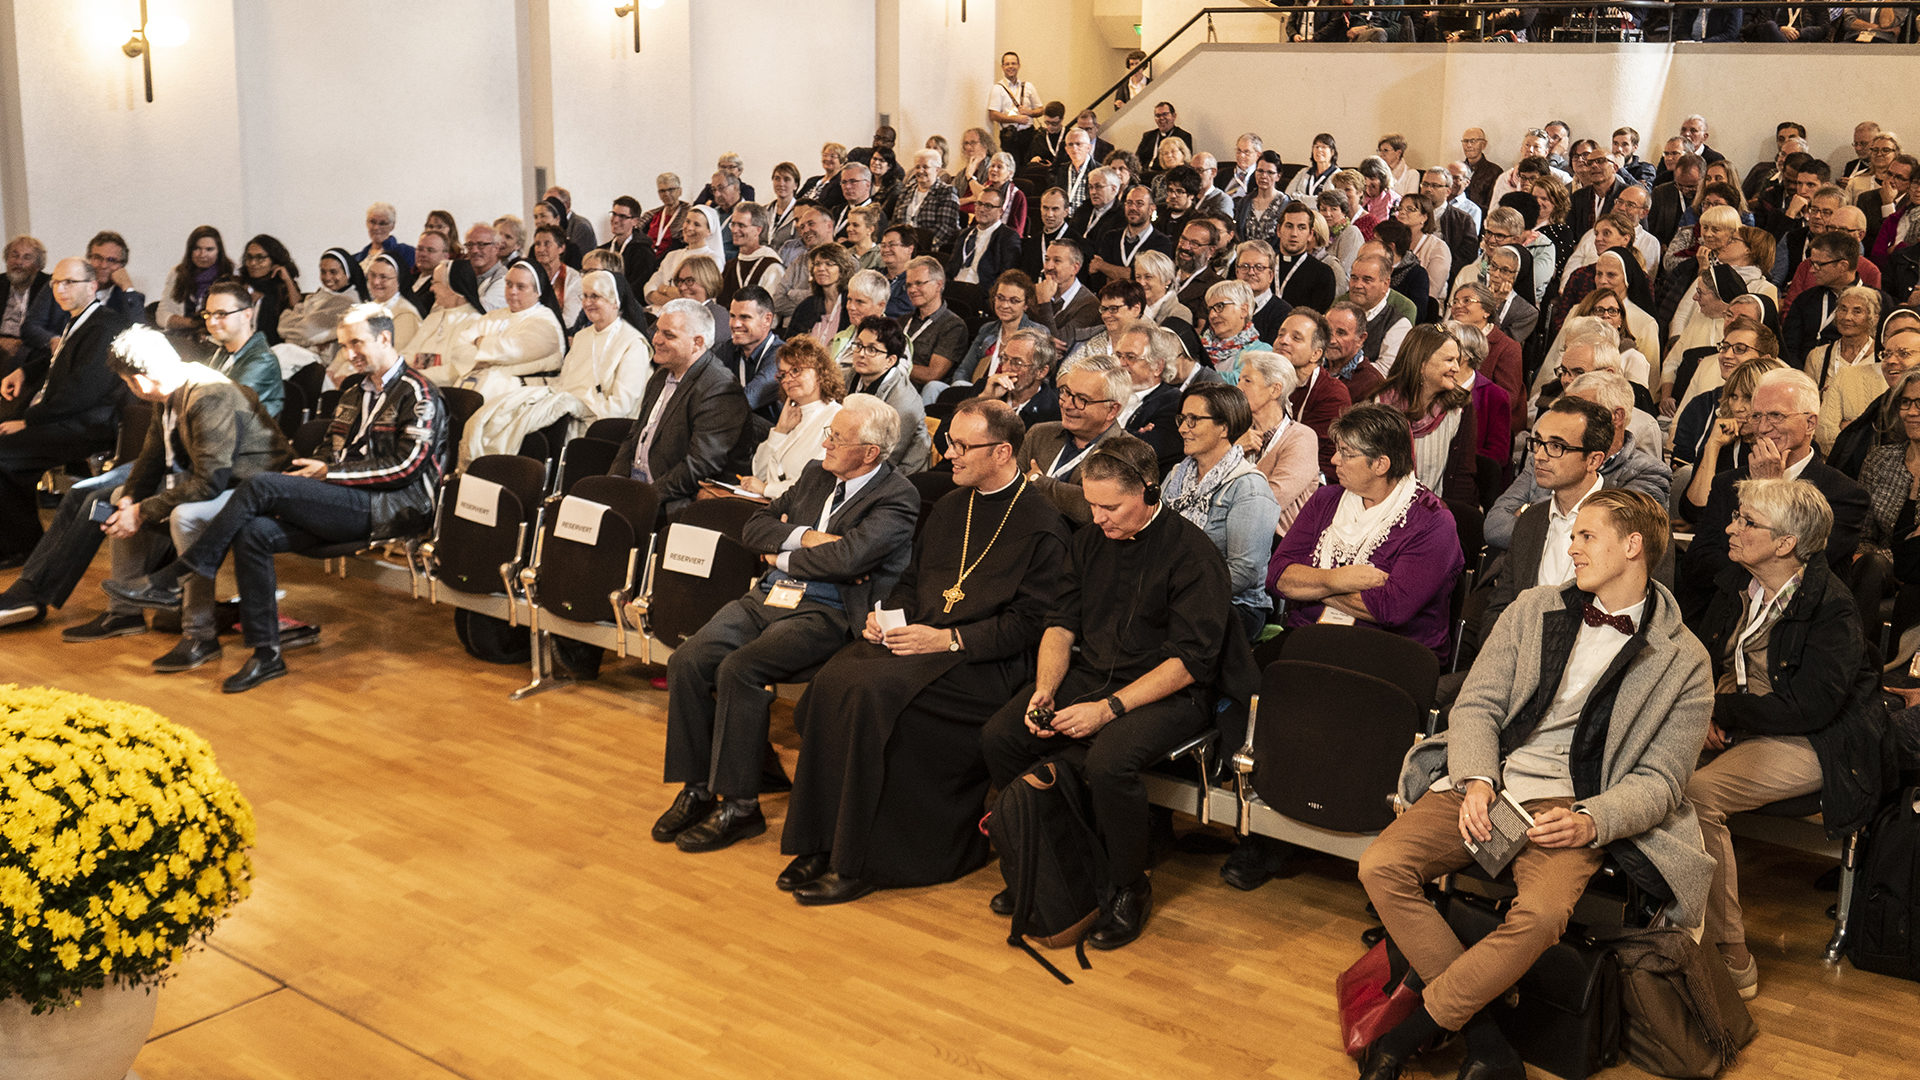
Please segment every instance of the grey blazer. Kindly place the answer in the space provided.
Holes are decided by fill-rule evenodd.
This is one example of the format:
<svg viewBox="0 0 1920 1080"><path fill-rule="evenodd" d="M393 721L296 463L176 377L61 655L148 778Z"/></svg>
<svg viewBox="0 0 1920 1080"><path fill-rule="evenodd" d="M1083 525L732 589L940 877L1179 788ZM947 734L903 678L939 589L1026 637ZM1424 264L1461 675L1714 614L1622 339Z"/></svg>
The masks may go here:
<svg viewBox="0 0 1920 1080"><path fill-rule="evenodd" d="M840 537L836 541L790 552L788 572L798 580L838 584L850 628L862 625L873 598L889 594L910 562L914 529L921 502L918 491L897 469L882 461L873 477L829 517L826 531ZM744 545L759 554L778 553L796 527L814 528L838 481L818 462L809 462L793 486L746 522L742 534Z"/></svg>

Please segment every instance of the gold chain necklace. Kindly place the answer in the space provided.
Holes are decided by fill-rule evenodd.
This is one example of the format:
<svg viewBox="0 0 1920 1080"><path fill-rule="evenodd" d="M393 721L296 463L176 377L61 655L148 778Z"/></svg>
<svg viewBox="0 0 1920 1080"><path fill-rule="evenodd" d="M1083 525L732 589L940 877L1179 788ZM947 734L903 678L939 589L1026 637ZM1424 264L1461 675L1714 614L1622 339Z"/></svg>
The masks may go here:
<svg viewBox="0 0 1920 1080"><path fill-rule="evenodd" d="M1012 512L1028 484L1024 476L1020 481L1020 485L1001 521L979 557L969 567L967 559L974 505L977 497L977 489L970 493L965 528L963 532L961 558L961 569L954 585L940 593L945 602L944 613L951 613L955 604L966 598L962 586L965 581L983 562L1009 520Z"/></svg>

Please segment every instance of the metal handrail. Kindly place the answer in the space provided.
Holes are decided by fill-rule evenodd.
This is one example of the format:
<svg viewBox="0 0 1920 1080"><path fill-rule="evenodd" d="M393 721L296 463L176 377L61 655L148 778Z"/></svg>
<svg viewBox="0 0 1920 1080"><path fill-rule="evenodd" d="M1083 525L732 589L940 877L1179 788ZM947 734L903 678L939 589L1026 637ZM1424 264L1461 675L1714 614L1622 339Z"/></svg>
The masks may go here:
<svg viewBox="0 0 1920 1080"><path fill-rule="evenodd" d="M1198 10L1141 61L1139 66L1149 66L1190 29L1205 19L1211 36L1214 16L1321 15L1349 10L1390 13L1423 13L1435 11L1475 15L1478 35L1485 37L1486 16L1517 7L1543 11L1592 11L1607 7L1642 12L1669 12L1704 9L1722 9L1726 6L1719 0L1624 0L1604 5L1581 0L1546 0L1525 4L1507 2L1430 0L1425 3L1369 3L1348 9L1336 4L1276 4L1266 7L1206 7ZM1121 90L1131 77L1131 68L1086 108L1094 111ZM1775 9L1829 9L1839 5L1796 1L1763 5ZM1910 17L1920 9L1920 2L1876 5L1904 9ZM1676 20L1668 20L1666 44L1675 44L1673 33ZM1598 26L1594 27L1594 40L1598 42Z"/></svg>

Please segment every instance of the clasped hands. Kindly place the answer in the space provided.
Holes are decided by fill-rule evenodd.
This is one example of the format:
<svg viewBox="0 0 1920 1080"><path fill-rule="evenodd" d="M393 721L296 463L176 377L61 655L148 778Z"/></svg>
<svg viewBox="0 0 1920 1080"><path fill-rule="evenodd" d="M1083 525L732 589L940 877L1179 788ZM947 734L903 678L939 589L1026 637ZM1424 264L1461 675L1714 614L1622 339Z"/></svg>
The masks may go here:
<svg viewBox="0 0 1920 1080"><path fill-rule="evenodd" d="M1543 848L1573 848L1589 846L1597 840L1597 826L1590 816L1567 807L1553 807L1534 815L1534 825L1526 832L1530 841ZM1459 831L1465 841L1485 842L1493 838L1489 810L1496 796L1493 787L1484 780L1471 780L1464 786L1459 814Z"/></svg>

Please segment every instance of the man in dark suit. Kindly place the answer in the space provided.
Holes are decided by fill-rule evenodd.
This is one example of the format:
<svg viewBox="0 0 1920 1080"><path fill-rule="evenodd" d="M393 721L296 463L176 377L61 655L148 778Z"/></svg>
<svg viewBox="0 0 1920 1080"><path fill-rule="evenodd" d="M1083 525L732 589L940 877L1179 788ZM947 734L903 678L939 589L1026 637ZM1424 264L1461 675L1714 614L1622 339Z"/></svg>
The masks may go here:
<svg viewBox="0 0 1920 1080"><path fill-rule="evenodd" d="M1265 240L1248 240L1236 246L1233 267L1234 278L1248 285L1254 296L1252 322L1260 339L1272 345L1282 324L1293 306L1274 292L1275 274L1275 252Z"/></svg>
<svg viewBox="0 0 1920 1080"><path fill-rule="evenodd" d="M35 493L37 477L48 468L73 462L114 446L116 414L126 391L107 366L111 340L129 325L127 318L96 300L97 278L92 268L81 258L66 258L56 265L50 290L68 319L52 346L51 359L30 359L0 380L0 482L0 565L21 566L42 535Z"/></svg>
<svg viewBox="0 0 1920 1080"><path fill-rule="evenodd" d="M1097 251L1109 234L1120 231L1125 225L1117 179L1114 172L1104 167L1091 170L1086 184L1088 198L1073 212L1068 233L1081 241L1083 249L1090 253Z"/></svg>
<svg viewBox="0 0 1920 1080"><path fill-rule="evenodd" d="M1105 161L1117 149L1113 144L1100 136L1100 126L1097 113L1093 110L1087 109L1078 114L1074 124L1075 128L1085 132L1091 141L1090 149L1091 159L1096 163Z"/></svg>
<svg viewBox="0 0 1920 1080"><path fill-rule="evenodd" d="M86 259L96 278L96 300L130 324L147 321L145 313L146 297L132 288L131 278L127 270L129 251L123 238L115 231L100 231L89 242ZM57 301L56 291L50 287L32 297L21 332L22 340L31 356L43 362L51 354L54 341L67 325L70 316Z"/></svg>
<svg viewBox="0 0 1920 1080"><path fill-rule="evenodd" d="M771 296L758 285L749 285L736 292L729 307L730 316L727 337L712 346L712 356L742 386L750 411L764 423L757 435L764 437L766 429L776 422L782 404L775 355L784 340L772 331L776 320Z"/></svg>
<svg viewBox="0 0 1920 1080"><path fill-rule="evenodd" d="M1084 263L1084 252L1078 241L1063 239L1049 245L1043 263L1042 277L1036 284L1037 307L1032 313L1034 318L1049 330L1060 346L1063 353L1079 342L1094 335L1101 325L1096 294L1080 282L1079 275Z"/></svg>
<svg viewBox="0 0 1920 1080"><path fill-rule="evenodd" d="M1574 574L1568 551L1574 519L1588 496L1606 486L1601 467L1606 463L1614 433L1611 411L1575 395L1562 395L1540 416L1532 432L1530 461L1536 485L1546 496L1523 508L1514 520L1511 544L1492 570L1493 584L1484 614L1476 623L1481 637L1521 592L1539 585L1561 586Z"/></svg>
<svg viewBox="0 0 1920 1080"><path fill-rule="evenodd" d="M1163 356L1156 356L1152 348L1154 324L1135 317L1121 324L1113 334L1114 356L1126 370L1131 383L1131 393L1121 410L1120 427L1153 448L1161 474L1167 472L1186 455L1177 419L1183 397L1176 374Z"/></svg>
<svg viewBox="0 0 1920 1080"><path fill-rule="evenodd" d="M1084 129L1076 128L1065 135L1065 156L1052 167L1051 185L1065 192L1069 213L1076 211L1087 201L1091 175L1098 166L1099 159L1092 157L1093 139Z"/></svg>
<svg viewBox="0 0 1920 1080"><path fill-rule="evenodd" d="M1682 155L1668 180L1658 184L1652 189L1652 202L1644 226L1664 247L1670 244L1677 229L1686 222L1689 210L1703 179L1706 162L1696 155Z"/></svg>
<svg viewBox="0 0 1920 1080"><path fill-rule="evenodd" d="M1597 221L1611 211L1615 198L1628 186L1628 182L1620 177L1617 158L1595 152L1575 164L1576 169L1584 169L1585 186L1571 194L1572 203L1567 222L1571 235L1575 237L1584 237Z"/></svg>
<svg viewBox="0 0 1920 1080"><path fill-rule="evenodd" d="M1294 201L1284 208L1276 236L1277 249L1274 259L1275 290L1293 307L1305 307L1324 314L1336 299L1336 281L1332 268L1317 258L1313 251L1316 239L1313 223L1316 212L1308 203Z"/></svg>
<svg viewBox="0 0 1920 1080"><path fill-rule="evenodd" d="M623 273L636 296L645 296L645 284L653 275L658 265L651 245L637 235L643 209L635 197L622 195L614 200L610 214L611 237L600 249L618 254L622 258Z"/></svg>
<svg viewBox="0 0 1920 1080"><path fill-rule="evenodd" d="M1176 269L1175 280L1171 287L1180 303L1194 313L1197 322L1205 318L1207 290L1222 279L1212 268L1214 258L1231 236L1213 218L1196 218L1187 222L1180 234L1174 255Z"/></svg>
<svg viewBox="0 0 1920 1080"><path fill-rule="evenodd" d="M1020 267L1023 246L1021 237L1003 222L1005 194L995 190L984 191L976 200L973 227L962 231L956 238L946 265L948 284L946 295L949 305L970 317L980 316L987 292L1002 272Z"/></svg>
<svg viewBox="0 0 1920 1080"><path fill-rule="evenodd" d="M1162 101L1155 104L1153 114L1155 127L1142 135L1135 152L1142 166L1150 175L1159 171L1158 164L1158 152L1160 143L1167 138L1179 138L1186 144L1190 156L1195 150L1192 134L1176 125L1177 113L1171 102Z"/></svg>
<svg viewBox="0 0 1920 1080"><path fill-rule="evenodd" d="M1726 529L1738 507L1737 484L1750 476L1762 478L1801 478L1814 484L1834 510L1834 521L1825 552L1830 567L1838 574L1848 573L1869 507L1869 497L1858 484L1824 462L1811 443L1820 403L1818 388L1806 373L1789 368L1770 372L1756 385L1750 415L1758 435L1744 464L1716 474L1707 503L1696 523L1695 539L1681 562L1676 592L1690 620L1703 616L1714 592L1716 578L1731 565Z"/></svg>
<svg viewBox="0 0 1920 1080"><path fill-rule="evenodd" d="M1153 222L1154 207L1151 189L1144 184L1136 184L1126 192L1121 207L1124 227L1106 232L1097 243L1089 242L1093 256L1086 272L1089 286L1098 287L1114 281L1130 280L1132 260L1142 251L1157 251L1172 257L1174 243L1172 235L1155 228Z"/></svg>
<svg viewBox="0 0 1920 1080"><path fill-rule="evenodd" d="M1018 267L1037 282L1043 275L1047 248L1052 244L1068 237L1071 231L1071 220L1064 190L1057 187L1050 187L1041 194L1038 200L1039 212L1030 219L1036 223L1029 227L1037 230L1032 238L1023 240Z"/></svg>
<svg viewBox="0 0 1920 1080"><path fill-rule="evenodd" d="M1849 234L1838 230L1813 237L1806 260L1811 276L1811 285L1796 296L1784 316L1780 358L1793 367L1804 369L1808 354L1820 345L1837 340L1840 333L1833 320L1840 294L1847 288L1863 284L1859 271L1862 261L1861 245ZM1881 296L1881 311L1890 312L1895 305L1889 297Z"/></svg>
<svg viewBox="0 0 1920 1080"><path fill-rule="evenodd" d="M739 382L708 349L716 331L710 314L703 303L682 298L667 302L655 327L653 341L655 370L649 380L633 430L618 451L609 474L632 477L652 484L660 498L659 523L663 524L693 500L702 481L749 471L754 443L746 396Z"/></svg>
<svg viewBox="0 0 1920 1080"><path fill-rule="evenodd" d="M795 485L746 523L741 540L770 566L755 589L728 604L671 656L668 678L669 710L664 780L684 787L651 829L653 838L691 852L714 851L766 831L758 800L772 694L769 687L825 662L862 626L874 596L888 596L909 562L920 497L913 485L885 461L899 434L900 415L886 402L863 393L849 396L830 424L823 461L808 465Z"/></svg>
<svg viewBox="0 0 1920 1080"><path fill-rule="evenodd" d="M52 276L44 271L46 252L41 242L31 236L21 235L9 242L5 250L6 273L0 277L0 375L20 362L24 346L21 335L30 305L48 286Z"/></svg>

